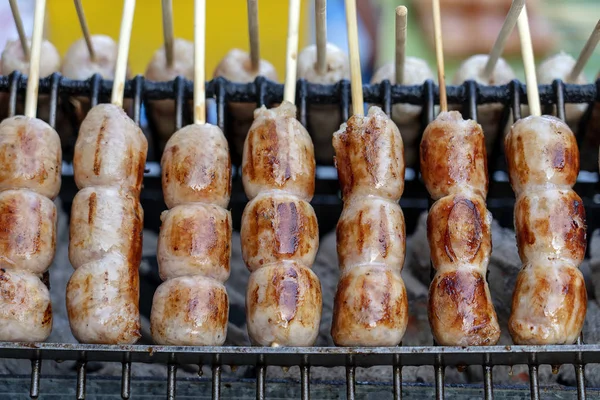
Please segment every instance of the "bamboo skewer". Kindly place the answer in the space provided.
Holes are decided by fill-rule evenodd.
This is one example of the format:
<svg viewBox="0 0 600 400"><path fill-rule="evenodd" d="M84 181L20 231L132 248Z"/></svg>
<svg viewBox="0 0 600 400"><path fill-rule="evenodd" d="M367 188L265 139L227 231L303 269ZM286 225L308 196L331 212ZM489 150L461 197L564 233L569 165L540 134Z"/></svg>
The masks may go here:
<svg viewBox="0 0 600 400"><path fill-rule="evenodd" d="M251 65L252 71L258 71L260 62L260 50L259 31L258 8L258 0L247 0L248 16L248 24L250 44L250 53Z"/></svg>
<svg viewBox="0 0 600 400"><path fill-rule="evenodd" d="M322 74L326 73L327 65L327 14L326 12L327 4L326 0L316 0L315 5L316 42L316 48L317 54L316 69L317 73Z"/></svg>
<svg viewBox="0 0 600 400"><path fill-rule="evenodd" d="M439 89L440 111L444 112L448 111L447 99L445 81L444 59L443 50L443 45L441 27L441 17L439 0L432 0L433 10L434 36L435 48L437 65Z"/></svg>
<svg viewBox="0 0 600 400"><path fill-rule="evenodd" d="M345 0L348 41L350 63L351 83L352 105L353 114L359 116L364 115L364 111L362 87L362 81L359 49L358 38L357 19L356 5L355 0Z"/></svg>
<svg viewBox="0 0 600 400"><path fill-rule="evenodd" d="M164 44L167 67L172 67L174 58L174 36L173 17L173 13L172 0L162 0L162 14L163 32Z"/></svg>
<svg viewBox="0 0 600 400"><path fill-rule="evenodd" d="M124 5L120 30L116 64L111 99L111 103L120 107L124 106L123 105L124 88L125 84L129 48L135 8L135 0L125 0Z"/></svg>
<svg viewBox="0 0 600 400"><path fill-rule="evenodd" d="M491 50L483 72L483 78L486 79L490 78L494 70L495 66L503 51L506 43L516 24L519 16L525 4L525 0L513 0L511 6L496 40Z"/></svg>
<svg viewBox="0 0 600 400"><path fill-rule="evenodd" d="M536 116L541 116L541 108L538 90L534 56L532 46L532 44L526 7L524 6L518 20L518 29L525 72L528 103L531 115Z"/></svg>
<svg viewBox="0 0 600 400"><path fill-rule="evenodd" d="M83 8L81 0L74 0L75 7L77 12L78 18L82 31L88 50L90 54L90 59L93 63L96 57L91 39L91 36Z"/></svg>
<svg viewBox="0 0 600 400"><path fill-rule="evenodd" d="M206 13L206 0L195 0L194 14L194 124L204 124L206 121L205 82L205 43Z"/></svg>
<svg viewBox="0 0 600 400"><path fill-rule="evenodd" d="M284 100L294 104L295 102L296 81L298 50L299 29L300 7L300 0L289 0L288 27L286 57L286 71L284 91Z"/></svg>
<svg viewBox="0 0 600 400"><path fill-rule="evenodd" d="M404 80L404 71L406 47L407 19L407 8L404 6L398 6L396 9L396 27L395 32L396 36L395 49L395 80L396 84L403 84Z"/></svg>
<svg viewBox="0 0 600 400"><path fill-rule="evenodd" d="M36 0L35 9L32 42L30 58L30 66L27 84L25 106L25 116L32 118L36 118L39 83L39 71L41 52L42 38L43 40L44 22L46 0Z"/></svg>
<svg viewBox="0 0 600 400"><path fill-rule="evenodd" d="M13 16L20 41L24 55L25 55L25 59L30 60L30 50L28 44L27 36L25 30L20 14L16 0L9 0L10 5Z"/></svg>
<svg viewBox="0 0 600 400"><path fill-rule="evenodd" d="M575 82L585 66L592 54L595 48L600 40L600 19L596 25L583 48L578 58L576 63L567 78L567 82Z"/></svg>

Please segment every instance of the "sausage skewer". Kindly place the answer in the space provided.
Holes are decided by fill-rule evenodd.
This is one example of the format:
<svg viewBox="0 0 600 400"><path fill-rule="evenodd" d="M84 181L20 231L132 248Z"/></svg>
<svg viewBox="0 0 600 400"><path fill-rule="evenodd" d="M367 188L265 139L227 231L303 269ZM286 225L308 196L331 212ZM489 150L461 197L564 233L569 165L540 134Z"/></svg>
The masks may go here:
<svg viewBox="0 0 600 400"><path fill-rule="evenodd" d="M553 80L560 79L565 83L584 84L589 83L582 71L593 52L600 39L600 20L599 20L576 61L572 56L562 52L548 58L539 65L537 69L537 73L538 79L541 84L552 84ZM583 103L581 104L567 104L565 112L566 116L566 122L573 131L577 132L581 118L587 109L588 104Z"/></svg>
<svg viewBox="0 0 600 400"><path fill-rule="evenodd" d="M72 332L76 339L84 343L107 344L134 344L140 336L139 293L139 267L141 256L143 221L143 211L139 199L148 146L147 141L141 130L126 114L122 108L129 46L136 0L125 0L122 17L113 87L110 104L100 104L92 108L81 124L74 151L74 178L79 191L74 198L71 212L69 258L75 270L67 285L66 294L67 311Z"/></svg>
<svg viewBox="0 0 600 400"><path fill-rule="evenodd" d="M248 13L250 46L250 53L237 49L233 49L227 53L217 66L213 74L214 78L221 76L233 82L244 83L253 82L259 75L273 81L278 82L278 77L274 66L266 60L260 59L259 32L258 7L258 0L247 0ZM242 157L245 139L254 119L255 106L247 103L228 102L229 113L232 117L229 130L232 134L228 135L235 155L237 159Z"/></svg>
<svg viewBox="0 0 600 400"><path fill-rule="evenodd" d="M151 330L154 341L159 344L172 345L222 345L226 340L229 305L228 296L224 284L230 273L231 233L231 214L226 208L229 202L231 190L231 164L227 142L221 130L217 126L206 124L205 101L204 47L205 41L205 0L197 0L195 4L194 123L179 130L167 142L161 161L163 191L168 209L161 217L162 223L159 234L157 255L160 275L164 281L155 292L151 315Z"/></svg>
<svg viewBox="0 0 600 400"><path fill-rule="evenodd" d="M194 46L192 42L179 38L174 37L172 0L162 0L162 14L164 44L154 54L146 69L145 75L147 79L155 81L171 81L180 75L189 80L194 80L194 66L193 62ZM148 114L159 138L159 146L161 150L170 137L181 126L176 126L175 105L174 100L154 100L147 103L149 110Z"/></svg>
<svg viewBox="0 0 600 400"><path fill-rule="evenodd" d="M244 189L250 201L245 208L242 216L241 229L242 256L251 273L246 294L246 306L248 333L253 344L265 346L311 346L317 338L322 308L322 297L320 281L311 269L319 244L318 226L315 213L309 202L314 195L315 181L315 164L313 144L308 133L295 117L296 53L297 55L300 0L290 0L286 64L286 77L283 103L278 107L268 110L264 106L254 112L255 119L248 133L244 146L242 165L242 174Z"/></svg>
<svg viewBox="0 0 600 400"><path fill-rule="evenodd" d="M407 8L399 5L396 9L396 38L395 61L387 63L379 68L372 77L371 81L372 85L388 79L392 84L415 85L420 84L429 79L433 80L434 76L426 61L415 57L406 57L406 42ZM400 130L405 148L405 162L407 166L414 166L418 161L418 140L421 130L420 116L422 111L422 106L407 104L394 104L392 108L392 119Z"/></svg>
<svg viewBox="0 0 600 400"><path fill-rule="evenodd" d="M14 19L19 38L19 40L23 53L25 59L28 60L30 59L30 53L27 36L25 30L20 13L17 2L17 0L9 0L9 2Z"/></svg>
<svg viewBox="0 0 600 400"><path fill-rule="evenodd" d="M337 227L337 249L341 275L335 296L331 332L334 343L339 346L397 346L401 341L408 323L408 305L405 287L400 275L405 255L405 225L403 213L398 203L404 188L404 175L405 171L403 142L397 126L376 106L371 107L367 116L363 116L363 102L356 21L356 5L354 0L346 0L348 35L350 54L353 116L334 133L333 140L335 159L344 205Z"/></svg>
<svg viewBox="0 0 600 400"><path fill-rule="evenodd" d="M0 171L0 275L0 341L18 341L34 342L46 340L52 331L52 310L49 290L40 279L50 266L54 257L56 237L57 211L53 201L60 189L62 155L59 136L51 126L36 117L37 101L45 6L45 0L36 0L33 37L29 62L29 75L24 116L17 116L5 119L0 125L0 160L2 164Z"/></svg>
<svg viewBox="0 0 600 400"><path fill-rule="evenodd" d="M582 330L586 313L587 297L583 276L578 268L584 258L586 246L586 231L585 212L581 198L572 190L579 171L579 154L576 140L572 132L564 122L554 117L541 114L526 8L523 8L518 24L526 75L527 93L531 115L516 122L505 139L506 156L511 185L517 197L515 207L515 227L519 252L523 265L516 282L508 328L515 344L569 344L575 342Z"/></svg>
<svg viewBox="0 0 600 400"><path fill-rule="evenodd" d="M326 12L326 0L315 0L316 45L308 46L300 52L298 59L298 77L313 83L324 84L334 84L339 81L350 77L348 57L343 51L331 43L327 43ZM317 163L326 164L331 164L333 158L332 135L339 127L341 120L341 114L339 105L333 104L329 105L308 105L308 129L312 136L315 146L315 155Z"/></svg>
<svg viewBox="0 0 600 400"><path fill-rule="evenodd" d="M468 80L472 80L484 85L501 85L506 84L515 79L516 75L510 66L501 56L506 43L516 24L519 15L525 3L525 0L514 0L512 3L501 29L491 50L489 55L478 54L471 57L464 61L457 71L453 79L453 84L458 85ZM502 118L503 104L486 104L477 106L478 114L478 121L482 126L485 136L486 149L489 153L492 151L499 128L500 119Z"/></svg>
<svg viewBox="0 0 600 400"><path fill-rule="evenodd" d="M486 208L485 200L488 186L487 165L483 131L480 125L471 120L464 120L458 111L448 111L445 87L442 39L440 23L439 0L433 0L435 38L440 96L440 115L426 127L420 146L420 161L422 177L431 198L435 201L430 210L427 221L427 231L432 263L435 273L429 289L428 316L436 344L455 346L494 345L500 338L500 329L486 280L486 271L491 251L491 214Z"/></svg>

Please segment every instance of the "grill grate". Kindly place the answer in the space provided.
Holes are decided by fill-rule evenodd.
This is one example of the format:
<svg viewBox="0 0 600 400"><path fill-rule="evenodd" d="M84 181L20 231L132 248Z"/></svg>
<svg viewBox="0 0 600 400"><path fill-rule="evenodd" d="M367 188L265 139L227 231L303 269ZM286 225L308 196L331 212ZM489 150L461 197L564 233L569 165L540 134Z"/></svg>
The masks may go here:
<svg viewBox="0 0 600 400"><path fill-rule="evenodd" d="M531 399L539 399L538 366L542 364L558 365L569 364L574 366L577 380L577 399L586 399L585 364L600 363L600 344L584 344L581 337L575 345L553 346L495 346L463 348L438 346L379 348L323 348L193 347L129 345L101 345L34 343L0 343L0 358L32 359L30 397L37 398L40 392L41 360L77 360L77 399L86 398L86 362L91 361L122 362L121 395L125 400L131 396L131 362L159 363L167 365L167 398L175 399L178 364L212 365L212 399L220 399L222 365L250 365L256 367L256 399L265 399L266 366L300 366L301 399L310 399L310 366L346 366L347 399L355 399L356 367L391 366L394 399L402 399L402 366L432 366L435 370L436 399L444 399L445 366L481 365L484 373L483 390L485 399L493 399L493 366L525 364L529 366ZM477 119L477 105L498 102L505 104L501 126L506 125L511 113L517 119L521 117L521 105L528 103L525 88L518 80L503 86L487 87L470 81L460 86L450 86L447 90L449 104L463 104L463 114L473 119ZM251 84L236 84L219 77L206 84L207 96L216 99L217 123L225 131L227 101L254 102L259 106L280 102L283 96L283 86L259 77ZM185 102L193 97L193 83L180 77L170 82L151 82L138 75L125 84L125 97L133 99L134 122L140 123L143 100L174 99L176 107L175 129L182 128L184 121ZM435 107L439 95L437 87L430 80L419 86L396 86L385 80L379 85L364 85L364 101L370 103L379 103L389 116L394 103L404 102L423 106L422 121L424 126L434 119ZM50 96L50 125L55 126L59 99L75 95L89 97L92 106L108 98L113 84L96 75L85 81L74 81L55 74L40 80L39 94ZM350 101L350 84L346 80L330 86L316 85L300 80L297 87L297 102L300 122L306 125L308 104L339 104L343 120L348 120ZM540 85L540 98L542 105L556 105L559 118L565 118L565 103L590 103L600 100L600 80L594 84L572 85L556 81L551 85ZM0 76L0 91L9 92L9 115L15 115L18 96L25 93L26 77L15 71L9 76ZM403 198L405 208L427 209L427 195L415 189L414 198ZM498 138L490 158L490 166L502 165L502 134ZM145 181L161 177L156 161L150 159ZM335 188L331 198L315 195L315 202L340 204ZM510 198L497 206L510 213L514 200L510 191ZM318 173L318 180L335 181L335 174ZM583 128L591 116L589 111L581 122ZM64 175L72 175L72 166L66 165ZM491 186L506 179L490 179ZM418 181L417 171L413 171L412 181ZM498 200L491 195L488 204ZM409 192L417 186L407 186Z"/></svg>

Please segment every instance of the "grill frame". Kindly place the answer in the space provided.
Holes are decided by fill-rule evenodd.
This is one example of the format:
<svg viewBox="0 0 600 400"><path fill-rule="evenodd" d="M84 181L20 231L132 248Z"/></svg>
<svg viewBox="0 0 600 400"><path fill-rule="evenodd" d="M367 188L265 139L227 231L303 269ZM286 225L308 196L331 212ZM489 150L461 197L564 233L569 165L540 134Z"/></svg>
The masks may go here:
<svg viewBox="0 0 600 400"><path fill-rule="evenodd" d="M266 366L300 366L301 399L310 399L310 366L346 366L347 399L355 399L356 367L391 366L394 399L402 398L402 366L433 366L436 372L435 384L437 400L444 398L444 371L446 366L480 365L484 372L484 399L493 399L493 366L527 364L530 372L530 397L539 400L538 366L542 364L560 365L569 364L574 366L577 380L577 399L584 399L586 395L584 368L588 363L600 363L600 344L584 344L581 337L577 344L558 346L515 346L449 347L444 346L349 348L325 347L295 348L231 347L200 347L34 343L0 343L0 358L30 359L32 363L30 397L39 397L41 373L41 360L77 360L77 398L85 398L87 361L122 362L121 398L130 398L131 362L159 363L167 365L167 398L175 399L177 364L212 365L212 398L220 399L222 365L252 365L256 367L256 399L265 399ZM448 104L462 104L464 115L476 120L478 105L496 102L504 103L503 127L512 113L516 120L521 116L521 105L527 104L526 86L517 81L501 86L482 86L470 80L461 85L447 87ZM206 83L206 97L216 99L217 123L221 129L225 128L228 101L255 103L259 106L281 102L284 86L259 77L253 83L239 84L218 78ZM439 90L431 80L416 86L391 85L388 80L380 84L363 86L365 102L379 104L389 116L393 105L401 102L423 106L422 120L423 126L434 119L435 106L439 101ZM176 129L182 128L185 103L193 97L193 83L180 77L170 82L152 82L138 76L125 83L125 97L133 99L133 116L136 123L140 122L143 101L173 99L176 106ZM68 80L57 73L40 80L39 94L50 96L50 125L55 126L60 99L69 96L89 97L92 106L110 95L112 83L96 75L85 81ZM317 85L298 80L296 99L300 123L307 125L307 104L339 104L343 121L348 119L350 103L350 82L342 81L334 85ZM595 84L573 85L557 81L550 85L539 85L541 106L556 105L558 118L565 118L565 103L591 103L600 101L600 79ZM14 116L19 95L25 94L26 77L15 71L9 76L0 76L0 92L9 92L9 115ZM496 167L501 160L501 141L497 140L489 165ZM151 161L144 180L160 178L160 167ZM413 208L427 209L427 199L421 191L414 197L421 200ZM500 208L512 207L514 199L490 199L501 201ZM331 176L331 167L321 166L321 176ZM583 128L592 114L590 106L582 121ZM66 164L64 176L72 175L72 166ZM489 179L492 186L506 179ZM418 171L413 171L413 182L418 180ZM596 187L597 179L590 186Z"/></svg>

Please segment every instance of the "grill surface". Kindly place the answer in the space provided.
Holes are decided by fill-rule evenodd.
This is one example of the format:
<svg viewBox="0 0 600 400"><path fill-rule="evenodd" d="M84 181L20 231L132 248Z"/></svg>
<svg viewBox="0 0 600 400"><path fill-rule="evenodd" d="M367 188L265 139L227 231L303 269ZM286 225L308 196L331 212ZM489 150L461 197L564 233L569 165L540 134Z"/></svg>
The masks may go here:
<svg viewBox="0 0 600 400"><path fill-rule="evenodd" d="M167 398L175 399L177 364L212 365L212 398L220 399L222 365L251 365L256 367L256 399L265 398L266 365L300 366L301 399L310 399L310 366L346 366L347 399L355 399L356 367L391 366L394 399L402 398L402 366L433 366L436 372L435 389L437 399L444 398L444 370L446 366L480 365L484 373L484 395L486 399L493 399L493 366L525 364L529 366L531 399L539 399L538 366L542 364L558 365L569 364L575 367L578 399L586 398L584 364L600 363L600 344L583 344L582 337L576 345L554 346L496 346L463 348L459 347L328 348L192 347L131 345L127 346L40 343L0 343L0 358L30 359L32 363L30 397L39 397L41 360L77 360L77 398L85 398L87 361L122 362L121 397L130 398L131 362L159 363L167 365ZM505 105L501 127L507 123L511 111L516 120L521 116L520 106L527 103L525 87L516 80L505 86L486 87L470 81L460 86L448 87L448 103L462 105L465 117L477 119L477 105L498 102ZM253 84L235 84L219 78L207 83L207 97L215 98L217 106L217 124L224 130L226 119L226 105L228 101L247 102L268 105L282 101L283 86L258 77ZM378 103L389 116L392 104L400 102L423 105L422 126L434 119L435 105L438 101L438 89L430 80L419 86L397 86L385 81L379 85L364 85L364 100L369 103ZM125 96L133 99L134 120L139 124L143 100L174 99L176 106L176 130L184 124L184 103L193 96L193 84L180 77L171 82L160 83L147 81L139 75L125 85ZM97 75L86 81L72 81L55 74L40 80L39 94L50 96L50 124L55 127L59 100L76 95L90 98L92 106L108 99L113 82L103 80ZM350 87L348 80L331 86L316 85L300 80L297 87L297 102L300 122L306 125L307 104L339 104L343 121L349 117ZM592 103L600 100L600 79L593 85L571 85L556 81L551 85L540 85L541 105L556 105L558 116L564 119L564 103ZM513 193L508 186L503 160L502 143L498 140L490 157L490 193L488 205L492 211L499 210L502 218L512 222ZM317 211L333 207L336 211L326 220L319 218L321 228L335 225L341 204L338 194L335 170L332 166L317 166L317 193L313 202ZM148 219L159 221L158 214L163 209L160 188L160 169L157 158L150 155L141 200L158 204L156 217L147 212ZM410 170L407 174L406 195L401 202L402 208L423 210L428 208L428 197L418 179L418 171ZM589 229L600 226L594 218L596 203L592 200L598 180L597 174L580 174L576 190L586 205ZM18 96L25 92L27 78L16 72L8 76L0 76L0 91L10 92L9 114L14 116ZM76 189L68 179L72 174L72 166L67 162L62 170L66 179L61 196L70 202ZM232 202L245 203L238 181L238 193L233 193ZM591 113L591 107L583 118L581 127L585 127Z"/></svg>

